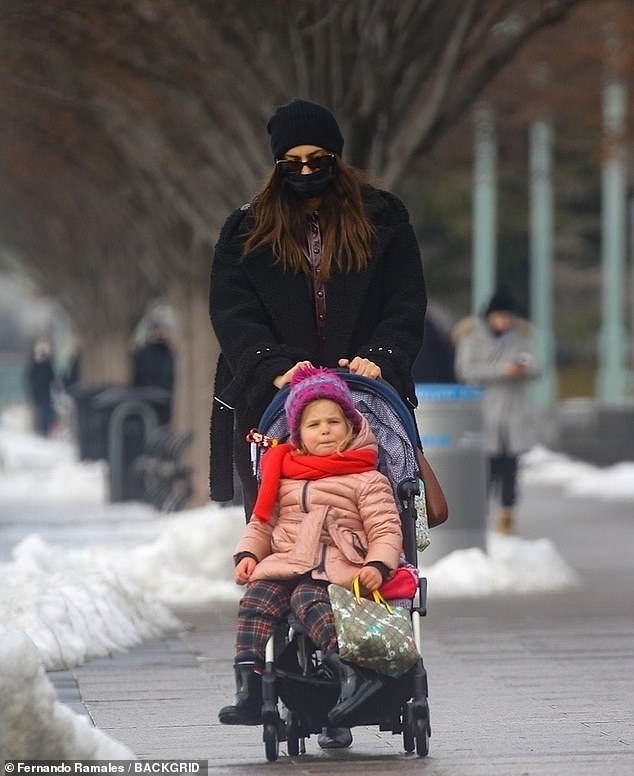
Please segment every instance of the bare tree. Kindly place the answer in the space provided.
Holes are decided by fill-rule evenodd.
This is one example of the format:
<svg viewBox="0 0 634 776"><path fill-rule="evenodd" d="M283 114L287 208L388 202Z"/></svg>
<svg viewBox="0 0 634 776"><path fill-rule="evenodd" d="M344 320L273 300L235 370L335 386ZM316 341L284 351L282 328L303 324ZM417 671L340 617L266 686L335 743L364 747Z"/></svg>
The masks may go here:
<svg viewBox="0 0 634 776"><path fill-rule="evenodd" d="M180 324L177 416L179 425L194 428L198 504L206 494L207 423L216 346L210 331L207 312L207 280L213 242L229 211L246 201L271 163L263 127L274 106L300 94L331 106L343 125L347 158L393 187L416 156L428 151L530 37L561 19L582 0L310 0L252 0L247 4L223 0L1 0L0 129L2 176L0 180L0 240L38 274L44 287L64 300L81 331L96 347L127 331L153 292L166 291L175 306Z"/></svg>

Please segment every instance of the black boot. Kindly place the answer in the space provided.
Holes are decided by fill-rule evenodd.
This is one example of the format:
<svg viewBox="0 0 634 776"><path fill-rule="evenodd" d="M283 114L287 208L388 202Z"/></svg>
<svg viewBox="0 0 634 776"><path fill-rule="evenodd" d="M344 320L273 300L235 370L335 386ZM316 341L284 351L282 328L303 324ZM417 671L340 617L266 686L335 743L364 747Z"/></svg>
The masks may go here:
<svg viewBox="0 0 634 776"><path fill-rule="evenodd" d="M353 738L350 728L344 727L323 727L321 732L318 736L318 744L321 749L335 749L348 748L352 743Z"/></svg>
<svg viewBox="0 0 634 776"><path fill-rule="evenodd" d="M236 684L236 696L234 705L229 705L220 709L218 716L220 723L230 725L259 725L262 721L262 688L261 675L254 670L255 666L254 662L242 662L234 665Z"/></svg>
<svg viewBox="0 0 634 776"><path fill-rule="evenodd" d="M331 726L337 727L360 708L362 704L382 688L382 683L379 677L366 674L359 669L341 660L337 652L330 652L323 658L323 662L340 682L340 694L337 703L328 714L328 720Z"/></svg>

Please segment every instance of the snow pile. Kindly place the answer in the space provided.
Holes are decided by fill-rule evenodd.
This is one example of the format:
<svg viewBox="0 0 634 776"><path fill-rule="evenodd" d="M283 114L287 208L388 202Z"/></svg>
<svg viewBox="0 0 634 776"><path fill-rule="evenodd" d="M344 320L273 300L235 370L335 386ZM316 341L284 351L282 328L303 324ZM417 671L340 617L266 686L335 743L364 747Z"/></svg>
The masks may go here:
<svg viewBox="0 0 634 776"><path fill-rule="evenodd" d="M568 496L584 498L588 497L604 501L634 501L634 462L628 461L619 463L603 468L571 459L565 455L553 452L540 446L536 446L521 459L522 465L521 472L522 482L526 485L534 484L560 486Z"/></svg>
<svg viewBox="0 0 634 776"><path fill-rule="evenodd" d="M5 631L0 639L0 743L0 750L3 759L84 759L89 760L122 759L134 759L134 754L125 746L91 725L89 718L74 714L70 709L57 701L54 688L46 676L36 647L22 631Z"/></svg>
<svg viewBox="0 0 634 776"><path fill-rule="evenodd" d="M91 563L89 552L84 554L83 563L74 562L71 553L59 551L47 545L37 535L31 535L13 550L15 562L0 565L0 629L19 629L25 632L36 646L47 669L60 669L80 664L89 658L132 647L147 639L178 628L178 621L164 604L147 596L126 577L105 566L98 567Z"/></svg>
<svg viewBox="0 0 634 776"><path fill-rule="evenodd" d="M7 503L25 501L46 504L52 501L63 501L74 503L96 504L104 502L106 487L106 466L104 461L77 463L73 444L61 438L39 438L13 428L0 427L0 502Z"/></svg>
<svg viewBox="0 0 634 776"><path fill-rule="evenodd" d="M515 537L489 533L487 553L478 548L455 551L440 559L423 571L428 580L430 598L441 597L481 596L523 594L562 590L574 587L579 584L578 576L561 557L549 539L530 541Z"/></svg>
<svg viewBox="0 0 634 776"><path fill-rule="evenodd" d="M125 568L131 580L148 594L154 595L169 606L204 604L216 600L237 600L242 590L233 583L233 550L244 527L244 513L241 507L221 508L216 504L166 518L160 535L154 542L134 548L124 555L98 548L91 553L95 563L117 569L122 573Z"/></svg>

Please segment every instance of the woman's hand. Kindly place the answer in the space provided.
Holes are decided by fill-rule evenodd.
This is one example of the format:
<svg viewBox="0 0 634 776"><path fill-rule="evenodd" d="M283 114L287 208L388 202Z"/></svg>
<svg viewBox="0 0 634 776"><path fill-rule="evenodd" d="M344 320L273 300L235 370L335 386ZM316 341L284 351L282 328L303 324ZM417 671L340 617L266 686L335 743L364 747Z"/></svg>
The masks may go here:
<svg viewBox="0 0 634 776"><path fill-rule="evenodd" d="M288 384L289 384L295 371L300 367L305 366L311 366L311 362L307 360L297 363L283 374L278 376L273 380L273 384L279 389L281 389Z"/></svg>
<svg viewBox="0 0 634 776"><path fill-rule="evenodd" d="M351 360L344 358L339 359L338 363L341 368L348 368L350 372L365 377L376 379L380 378L382 375L380 367L369 359L356 356Z"/></svg>
<svg viewBox="0 0 634 776"><path fill-rule="evenodd" d="M366 592L371 593L376 590L378 590L382 583L383 579L381 572L376 568L372 566L363 566L359 572L359 580L362 587Z"/></svg>
<svg viewBox="0 0 634 776"><path fill-rule="evenodd" d="M239 561L234 570L234 579L237 585L243 585L248 582L257 564L256 560L251 557L245 557Z"/></svg>

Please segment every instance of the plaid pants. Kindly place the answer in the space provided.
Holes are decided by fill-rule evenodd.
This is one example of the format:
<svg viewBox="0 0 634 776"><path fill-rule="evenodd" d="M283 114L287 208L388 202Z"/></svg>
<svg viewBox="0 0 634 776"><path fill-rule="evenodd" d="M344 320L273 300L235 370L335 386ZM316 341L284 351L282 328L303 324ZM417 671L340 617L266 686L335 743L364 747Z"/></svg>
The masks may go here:
<svg viewBox="0 0 634 776"><path fill-rule="evenodd" d="M309 576L304 576L298 579L286 580L259 580L249 583L239 606L236 645L236 662L248 660L264 663L266 643L278 624L283 623L291 612L303 627L314 644L324 653L337 645L334 618L327 590L327 583L314 580Z"/></svg>

